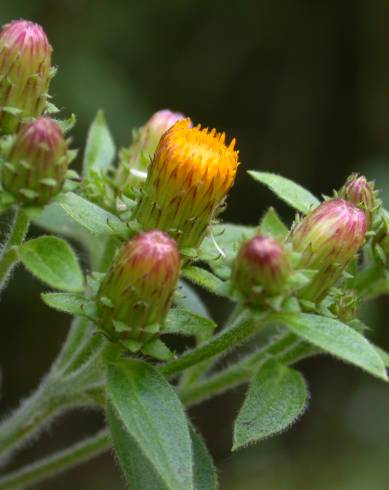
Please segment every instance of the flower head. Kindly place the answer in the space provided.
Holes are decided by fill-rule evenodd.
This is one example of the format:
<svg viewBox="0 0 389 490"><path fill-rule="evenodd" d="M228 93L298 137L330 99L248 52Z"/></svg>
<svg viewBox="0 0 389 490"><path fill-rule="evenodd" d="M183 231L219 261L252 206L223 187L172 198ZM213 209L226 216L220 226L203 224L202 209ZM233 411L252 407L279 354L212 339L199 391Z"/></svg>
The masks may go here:
<svg viewBox="0 0 389 490"><path fill-rule="evenodd" d="M165 318L168 311L178 278L180 269L180 257L175 241L163 232L154 230L138 235L132 239L120 249L100 288L98 296L102 327L110 339L123 341L127 339L147 341L156 333L154 327L163 324ZM153 327L153 331L147 331L149 326Z"/></svg>
<svg viewBox="0 0 389 490"><path fill-rule="evenodd" d="M372 215L376 205L376 198L373 184L367 181L366 177L355 174L352 174L347 180L341 192L341 196L346 200L350 202L355 206L363 210L365 214L369 225L372 220Z"/></svg>
<svg viewBox="0 0 389 490"><path fill-rule="evenodd" d="M336 280L349 262L363 245L367 228L366 218L363 212L348 201L341 199L333 199L324 202L304 218L292 231L291 240L295 251L300 253L299 267L314 269L319 272L314 278L315 286L311 283L308 287L306 297L320 297Z"/></svg>
<svg viewBox="0 0 389 490"><path fill-rule="evenodd" d="M235 139L229 145L225 145L225 134L217 133L215 129L210 131L206 128L202 129L199 125L193 128L189 119L178 122L162 136L150 166L141 201L135 213L135 217L144 229L159 228L167 231L175 237L181 247L197 247L206 233L210 223L234 182L238 163L238 153L235 149Z"/></svg>
<svg viewBox="0 0 389 490"><path fill-rule="evenodd" d="M237 289L253 304L260 303L264 295L269 295L280 294L291 271L291 267L288 254L285 248L277 241L271 237L261 236L255 236L255 237L243 243L241 246L234 264L232 279L233 286Z"/></svg>
<svg viewBox="0 0 389 490"><path fill-rule="evenodd" d="M41 117L23 126L7 156L7 161L3 164L1 177L4 189L14 195L17 200L33 204L45 204L62 189L64 183L69 161L68 156L68 147L61 129L56 122L49 118Z"/></svg>
<svg viewBox="0 0 389 490"><path fill-rule="evenodd" d="M165 109L154 113L150 119L145 124L134 133L133 142L130 147L121 150L119 166L116 175L116 185L120 192L130 197L132 197L136 188L140 186L144 179L142 177L147 171L151 159L163 134L178 121L186 118L183 114Z"/></svg>
<svg viewBox="0 0 389 490"><path fill-rule="evenodd" d="M24 118L41 116L46 106L49 84L52 77L51 62L51 56L52 50L45 33L40 25L24 20L18 20L5 25L0 32L0 128L3 133L11 133L16 131L20 121Z"/></svg>

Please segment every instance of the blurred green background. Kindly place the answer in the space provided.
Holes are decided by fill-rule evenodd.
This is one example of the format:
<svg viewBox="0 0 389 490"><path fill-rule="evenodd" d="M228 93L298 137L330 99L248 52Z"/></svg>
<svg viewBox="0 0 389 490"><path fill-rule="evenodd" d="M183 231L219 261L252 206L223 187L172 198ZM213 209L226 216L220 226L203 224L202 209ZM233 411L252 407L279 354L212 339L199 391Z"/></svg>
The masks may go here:
<svg viewBox="0 0 389 490"><path fill-rule="evenodd" d="M74 145L83 148L87 128L97 109L103 107L118 146L128 144L131 128L141 125L155 111L163 107L181 111L205 125L214 126L237 138L242 164L224 219L255 224L266 206L274 203L287 220L293 215L267 191L251 181L244 171L254 168L278 172L302 183L318 195L339 187L352 170L363 171L389 194L389 2L385 0L251 0L230 1L182 0L1 0L0 23L16 18L28 18L44 25L54 49L54 61L60 68L52 87L55 103L68 115L74 111L79 119L74 133ZM190 412L193 420L204 434L218 466L222 490L378 490L389 488L389 388L351 367L322 356L299 364L310 385L312 398L308 412L288 432L233 455L230 451L232 422L242 400L244 388L218 398ZM4 375L0 412L5 413L34 388L56 354L67 331L69 319L46 308L39 300L40 285L19 268L1 302L0 363ZM37 487L42 490L119 490L125 488L113 458L108 454ZM20 464L68 444L102 426L102 415L88 412L68 415L57 421L37 445L22 452L14 464ZM389 350L388 301L384 299L363 309L364 318L371 327L370 337ZM216 319L224 316L220 302L209 302ZM0 222L3 232L8 226L3 215Z"/></svg>

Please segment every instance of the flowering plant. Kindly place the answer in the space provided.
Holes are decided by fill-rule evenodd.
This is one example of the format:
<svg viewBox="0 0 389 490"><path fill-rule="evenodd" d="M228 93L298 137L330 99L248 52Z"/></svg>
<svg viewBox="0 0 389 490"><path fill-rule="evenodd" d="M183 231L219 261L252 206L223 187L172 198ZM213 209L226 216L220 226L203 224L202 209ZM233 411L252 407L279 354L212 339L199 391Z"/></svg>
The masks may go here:
<svg viewBox="0 0 389 490"><path fill-rule="evenodd" d="M233 451L286 429L305 411L309 397L306 382L294 365L303 358L326 352L387 382L388 354L365 338L366 326L357 318L360 303L389 292L388 214L373 186L364 177L353 174L335 195L321 201L295 182L268 172L248 171L251 177L271 190L299 213L289 228L272 207L259 215L257 226L245 226L220 222L228 193L234 183L240 162L235 140L229 141L225 134L196 125L182 114L165 110L157 112L134 135L131 145L117 153L102 111L98 113L89 130L80 175L68 168L76 155L67 137L75 118L61 121L47 91L54 72L51 66L51 47L41 26L25 21L15 21L3 27L0 36L0 211L13 215L12 227L0 253L0 293L18 262L53 291L41 293L46 306L73 316L66 341L51 368L34 393L0 423L0 466L6 465L17 450L28 444L62 412L78 407L99 408L106 413L107 428L58 453L0 476L0 489L26 488L113 447L129 488L137 490L213 490L218 486L215 468L203 440L184 410L243 383L249 388L233 426ZM196 291L199 287L224 299L232 311L224 325L216 325ZM171 345L173 336L192 337L193 347L175 351ZM83 270L69 241L76 242L88 255L87 271ZM46 233L30 240L26 235L31 221ZM246 353L226 364L219 361L244 345Z"/></svg>

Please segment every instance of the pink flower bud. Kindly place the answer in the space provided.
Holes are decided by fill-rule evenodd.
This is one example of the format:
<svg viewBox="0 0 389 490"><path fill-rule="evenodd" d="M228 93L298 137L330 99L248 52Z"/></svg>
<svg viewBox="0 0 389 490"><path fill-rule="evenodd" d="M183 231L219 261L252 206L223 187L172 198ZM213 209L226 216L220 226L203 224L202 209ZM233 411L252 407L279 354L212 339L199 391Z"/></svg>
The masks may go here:
<svg viewBox="0 0 389 490"><path fill-rule="evenodd" d="M324 202L304 218L293 230L291 236L294 250L301 254L299 267L313 269L318 271L311 283L307 288L304 297L308 299L320 299L325 292L339 277L341 273L363 244L367 228L366 218L362 211L347 201L340 199L333 199Z"/></svg>
<svg viewBox="0 0 389 490"><path fill-rule="evenodd" d="M100 288L98 299L102 328L110 339L122 341L129 339L145 342L155 335L163 322L169 309L180 271L180 257L176 242L163 232L153 230L139 235L132 239L120 249ZM157 327L156 331L147 331L150 326Z"/></svg>
<svg viewBox="0 0 389 490"><path fill-rule="evenodd" d="M245 296L251 304L255 304L260 303L264 296L279 294L282 290L291 271L291 267L288 254L284 247L273 238L262 236L256 236L242 244L234 264L232 279L233 286Z"/></svg>
<svg viewBox="0 0 389 490"><path fill-rule="evenodd" d="M61 129L56 122L49 118L41 117L23 126L10 150L6 161L2 167L2 184L4 189L14 195L17 200L31 204L45 204L62 189L64 183L69 161L67 152L68 148Z"/></svg>
<svg viewBox="0 0 389 490"><path fill-rule="evenodd" d="M133 142L130 147L122 150L120 156L120 160L118 170L116 176L116 184L120 192L130 197L134 196L134 190L143 182L142 175L146 173L151 159L163 134L178 121L186 117L182 114L165 109L157 112L135 133Z"/></svg>
<svg viewBox="0 0 389 490"><path fill-rule="evenodd" d="M366 177L355 174L352 174L347 180L341 192L341 196L346 200L350 202L364 211L369 225L372 219L372 214L376 206L376 198L373 184L367 181Z"/></svg>
<svg viewBox="0 0 389 490"><path fill-rule="evenodd" d="M0 32L0 128L3 133L11 133L16 131L21 120L27 117L37 117L43 114L47 101L47 95L50 81L53 75L51 68L51 57L52 49L41 26L32 22L22 20L18 20L5 25Z"/></svg>

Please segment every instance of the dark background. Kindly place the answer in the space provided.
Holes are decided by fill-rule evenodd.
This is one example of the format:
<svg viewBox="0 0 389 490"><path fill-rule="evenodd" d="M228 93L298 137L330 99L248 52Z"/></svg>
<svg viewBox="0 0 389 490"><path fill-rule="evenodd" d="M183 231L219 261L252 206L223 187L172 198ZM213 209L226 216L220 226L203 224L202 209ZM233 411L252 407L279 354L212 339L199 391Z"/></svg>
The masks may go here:
<svg viewBox="0 0 389 490"><path fill-rule="evenodd" d="M316 0L199 1L171 0L158 1L100 0L0 0L0 23L22 17L42 23L54 48L54 62L60 68L51 91L66 116L75 111L79 120L74 133L74 145L83 148L87 128L97 109L104 108L118 147L128 143L131 129L144 123L151 113L163 107L182 111L204 125L214 126L237 138L242 163L224 220L256 224L266 205L275 204L287 220L293 215L265 189L258 186L244 172L254 168L278 172L303 184L319 196L340 187L351 170L363 171L389 193L389 2L385 0ZM389 388L355 369L323 356L300 364L311 388L310 408L303 418L285 434L230 455L232 421L242 400L243 389L215 399L190 412L203 433L218 465L222 490L349 490L376 490L389 488ZM69 319L46 308L39 300L41 285L19 268L1 301L0 358L4 379L0 409L3 414L34 388L54 358L67 331ZM124 488L112 457L108 454L42 485L38 489L117 490ZM64 446L99 428L103 417L87 412L62 418L43 436L41 444L21 453L18 464ZM363 309L364 319L371 327L370 337L389 350L388 303L384 299ZM220 304L209 304L217 318L223 314ZM6 229L5 217L0 217L2 230Z"/></svg>

